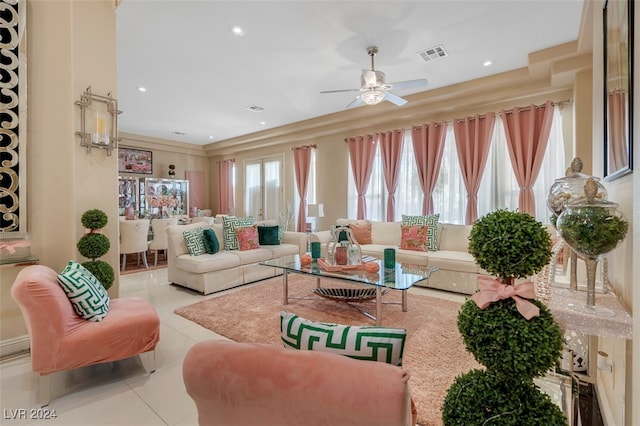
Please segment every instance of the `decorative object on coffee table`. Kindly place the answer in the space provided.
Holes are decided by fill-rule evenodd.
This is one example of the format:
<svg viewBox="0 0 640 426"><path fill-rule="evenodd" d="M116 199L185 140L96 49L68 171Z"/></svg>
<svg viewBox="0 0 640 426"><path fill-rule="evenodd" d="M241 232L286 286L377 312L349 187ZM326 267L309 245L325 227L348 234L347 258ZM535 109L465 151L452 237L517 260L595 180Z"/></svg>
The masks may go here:
<svg viewBox="0 0 640 426"><path fill-rule="evenodd" d="M628 223L621 212L617 209L618 204L599 198L597 182L590 177L584 185L584 196L566 204L556 223L561 236L570 247L578 254L584 258L587 268L587 305L572 305L573 309L590 314L613 316L613 311L595 305L595 286L597 265L604 255L617 247L626 236L628 229Z"/></svg>
<svg viewBox="0 0 640 426"><path fill-rule="evenodd" d="M103 286L107 290L111 287L115 279L114 270L110 264L104 261L96 259L106 254L110 248L110 244L109 239L100 231L108 224L108 217L104 211L98 209L86 210L81 217L81 222L86 231L77 244L77 248L81 255L92 260L81 263L82 266L92 273Z"/></svg>
<svg viewBox="0 0 640 426"><path fill-rule="evenodd" d="M550 260L550 237L544 226L528 214L503 210L498 210L486 215L474 223L469 239L469 249L479 266L499 278L479 277L480 290L463 304L458 316L457 325L467 349L485 369L474 369L457 377L446 395L442 411L443 425L479 425L483 424L504 425L556 425L567 424L567 420L558 406L534 384L534 378L542 376L561 360L563 338L559 326L544 303L534 298L533 282L515 284L515 280L532 276L543 268Z"/></svg>
<svg viewBox="0 0 640 426"><path fill-rule="evenodd" d="M327 244L327 255L326 262L332 265L349 265L362 263L362 252L360 246L353 236L352 232L348 226L339 225L333 228L331 240Z"/></svg>

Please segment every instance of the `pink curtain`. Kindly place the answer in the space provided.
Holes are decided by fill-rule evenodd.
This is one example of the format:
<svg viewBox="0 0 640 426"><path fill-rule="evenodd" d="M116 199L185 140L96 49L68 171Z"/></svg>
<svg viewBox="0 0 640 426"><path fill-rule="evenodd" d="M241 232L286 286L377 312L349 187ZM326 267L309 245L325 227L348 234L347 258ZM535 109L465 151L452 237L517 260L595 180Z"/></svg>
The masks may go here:
<svg viewBox="0 0 640 426"><path fill-rule="evenodd" d="M373 135L351 137L347 139L354 179L358 195L357 219L366 219L366 193L370 180L377 143Z"/></svg>
<svg viewBox="0 0 640 426"><path fill-rule="evenodd" d="M235 162L232 158L228 160L225 160L218 163L218 183L219 187L218 194L218 206L220 214L233 214L235 209L234 190L233 183L234 181L233 176L235 168Z"/></svg>
<svg viewBox="0 0 640 426"><path fill-rule="evenodd" d="M307 201L306 199L311 160L311 150L314 149L310 146L301 146L293 148L294 166L295 178L300 201L296 228L298 232L304 232L306 228L307 214Z"/></svg>
<svg viewBox="0 0 640 426"><path fill-rule="evenodd" d="M626 148L627 142L627 123L626 119L627 115L626 108L627 103L625 91L617 90L608 94L608 137L607 150L606 154L608 158L608 175L629 165L628 152Z"/></svg>
<svg viewBox="0 0 640 426"><path fill-rule="evenodd" d="M208 208L205 203L204 196L204 185L205 181L204 176L204 172L200 171L185 171L185 177L189 182L189 215L192 217L196 216L192 212L198 209Z"/></svg>
<svg viewBox="0 0 640 426"><path fill-rule="evenodd" d="M454 132L458 157L467 193L467 203L465 221L467 225L471 224L478 218L477 205L477 194L486 162L488 154L495 121L495 117L493 113L482 116L476 116L459 119L454 120Z"/></svg>
<svg viewBox="0 0 640 426"><path fill-rule="evenodd" d="M535 216L535 198L531 188L538 176L547 146L553 117L553 105L551 101L547 101L543 106L539 107L532 105L526 108L515 108L509 111L502 110L501 115L503 120L509 153L513 169L520 188L519 203L519 210Z"/></svg>
<svg viewBox="0 0 640 426"><path fill-rule="evenodd" d="M423 193L423 201L422 214L432 214L434 209L432 194L439 175L444 148L447 126L446 122L440 123L425 124L411 129L412 141L415 159L421 186Z"/></svg>
<svg viewBox="0 0 640 426"><path fill-rule="evenodd" d="M376 140L380 143L382 158L385 183L389 195L387 202L387 221L392 223L395 219L395 194L397 187L400 168L400 161L404 138L404 130L394 130L376 134Z"/></svg>

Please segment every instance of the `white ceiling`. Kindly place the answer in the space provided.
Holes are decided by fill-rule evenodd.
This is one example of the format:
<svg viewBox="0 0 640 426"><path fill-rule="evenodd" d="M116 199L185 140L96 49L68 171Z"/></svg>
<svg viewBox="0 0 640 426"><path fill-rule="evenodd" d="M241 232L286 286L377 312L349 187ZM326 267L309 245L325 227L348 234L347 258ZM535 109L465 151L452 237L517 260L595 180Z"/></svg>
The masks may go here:
<svg viewBox="0 0 640 426"><path fill-rule="evenodd" d="M319 94L323 90L359 88L361 69L371 67L366 48L375 44L380 50L375 59L377 69L385 72L387 82L427 78L429 90L526 66L529 53L577 39L584 0L511 0L489 1L472 0L382 1L252 1L124 0L117 9L118 101L122 113L119 117L119 131L203 145L343 110L358 93ZM447 50L447 57L426 63L417 53L440 44ZM243 37L232 35L231 27L238 24L246 31ZM265 108L260 112L247 111L250 106ZM490 67L483 67L484 60L494 61ZM398 92L399 96L410 95L410 91ZM144 93L137 90L140 85L148 89Z"/></svg>

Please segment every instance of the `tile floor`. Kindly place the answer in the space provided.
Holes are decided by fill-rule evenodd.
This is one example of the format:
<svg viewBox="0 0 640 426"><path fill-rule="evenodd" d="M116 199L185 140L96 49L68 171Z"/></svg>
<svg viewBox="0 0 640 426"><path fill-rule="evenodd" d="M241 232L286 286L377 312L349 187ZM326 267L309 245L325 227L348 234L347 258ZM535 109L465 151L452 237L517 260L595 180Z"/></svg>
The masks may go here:
<svg viewBox="0 0 640 426"><path fill-rule="evenodd" d="M0 361L0 406L2 410L1 425L37 424L72 426L133 425L139 426L156 425L186 426L197 425L196 407L184 389L181 369L184 355L195 342L222 337L173 313L173 309L219 295L204 296L168 283L166 269L131 274L120 277L120 296L144 296L155 306L161 318L161 338L156 350L156 371L150 375L144 368L139 357L53 374L50 380L52 399L48 414L56 414L56 419L32 419L43 412L33 411L38 409L35 390L39 384L30 369L30 359L28 355L17 356ZM416 287L410 290L415 293L463 302L464 296Z"/></svg>

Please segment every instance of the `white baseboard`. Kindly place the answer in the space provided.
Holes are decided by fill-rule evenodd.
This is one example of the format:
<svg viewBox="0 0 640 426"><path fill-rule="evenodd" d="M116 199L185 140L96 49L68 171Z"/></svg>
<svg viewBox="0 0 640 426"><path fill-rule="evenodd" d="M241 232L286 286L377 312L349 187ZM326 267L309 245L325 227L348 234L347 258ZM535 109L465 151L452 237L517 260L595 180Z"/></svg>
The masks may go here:
<svg viewBox="0 0 640 426"><path fill-rule="evenodd" d="M2 358L13 355L23 352L29 351L30 347L30 344L28 335L24 335L13 338L0 341L0 358Z"/></svg>

